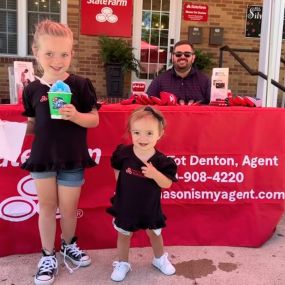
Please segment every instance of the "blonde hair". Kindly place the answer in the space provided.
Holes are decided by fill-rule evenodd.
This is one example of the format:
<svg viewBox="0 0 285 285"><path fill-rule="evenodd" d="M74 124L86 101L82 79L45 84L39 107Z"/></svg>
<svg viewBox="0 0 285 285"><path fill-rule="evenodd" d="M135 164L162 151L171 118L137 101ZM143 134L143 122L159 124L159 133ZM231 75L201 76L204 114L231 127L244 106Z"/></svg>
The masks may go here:
<svg viewBox="0 0 285 285"><path fill-rule="evenodd" d="M71 30L67 25L46 19L40 22L36 25L36 29L34 34L32 47L33 51L36 51L39 47L39 40L40 36L45 35L47 35L59 37L67 37L71 40L73 45L73 34Z"/></svg>
<svg viewBox="0 0 285 285"><path fill-rule="evenodd" d="M148 106L144 106L139 108L138 108L133 111L129 118L127 126L129 133L131 130L131 125L136 121L148 116L150 116L157 120L159 124L159 133L162 134L165 128L166 124L165 118L164 117L162 113L158 110L152 107Z"/></svg>

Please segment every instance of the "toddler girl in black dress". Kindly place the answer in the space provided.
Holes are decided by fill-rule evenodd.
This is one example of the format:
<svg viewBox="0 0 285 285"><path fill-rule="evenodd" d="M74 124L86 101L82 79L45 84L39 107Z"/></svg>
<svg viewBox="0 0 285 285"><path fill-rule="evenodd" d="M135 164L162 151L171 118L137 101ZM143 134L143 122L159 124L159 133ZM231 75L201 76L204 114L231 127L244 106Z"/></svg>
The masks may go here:
<svg viewBox="0 0 285 285"><path fill-rule="evenodd" d="M159 269L163 274L170 275L175 274L175 269L168 259L167 255L164 251L161 230L165 225L165 217L162 211L160 202L161 188L169 188L175 179L177 167L173 160L157 150L155 146L157 142L163 134L165 125L165 120L162 114L157 110L148 106L134 110L129 119L128 128L132 141L132 145L119 145L112 155L111 162L117 180L116 193L112 200L112 207L108 208L107 212L114 216L114 227L118 232L117 246L119 261L114 262L114 268L111 278L114 281L122 281L131 268L128 259L130 243L133 232L142 229L146 230L148 236L155 256L151 264Z"/></svg>

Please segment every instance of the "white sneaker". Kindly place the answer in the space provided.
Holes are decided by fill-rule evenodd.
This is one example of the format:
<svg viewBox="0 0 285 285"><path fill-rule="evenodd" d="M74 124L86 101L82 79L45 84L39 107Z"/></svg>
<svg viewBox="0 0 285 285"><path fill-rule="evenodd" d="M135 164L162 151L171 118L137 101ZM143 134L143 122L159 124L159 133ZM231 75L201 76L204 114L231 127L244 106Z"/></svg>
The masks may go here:
<svg viewBox="0 0 285 285"><path fill-rule="evenodd" d="M152 265L158 269L163 273L166 275L173 275L176 271L175 267L172 265L168 259L168 254L166 253L159 258L154 258L152 262Z"/></svg>
<svg viewBox="0 0 285 285"><path fill-rule="evenodd" d="M122 262L124 261L118 262L120 261L117 261L113 262L114 269L111 275L111 279L114 281L120 281L124 280L124 279L129 271L131 270L131 267L129 263L127 262Z"/></svg>

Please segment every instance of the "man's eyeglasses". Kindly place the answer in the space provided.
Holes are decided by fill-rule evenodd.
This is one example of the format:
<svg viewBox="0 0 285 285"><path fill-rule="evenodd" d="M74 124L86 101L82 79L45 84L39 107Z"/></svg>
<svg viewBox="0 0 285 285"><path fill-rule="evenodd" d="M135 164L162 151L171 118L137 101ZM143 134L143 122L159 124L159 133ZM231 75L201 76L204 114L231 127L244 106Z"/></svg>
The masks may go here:
<svg viewBox="0 0 285 285"><path fill-rule="evenodd" d="M183 55L187 58L191 57L194 53L195 52L174 52L173 54L177 57L179 58L180 57Z"/></svg>

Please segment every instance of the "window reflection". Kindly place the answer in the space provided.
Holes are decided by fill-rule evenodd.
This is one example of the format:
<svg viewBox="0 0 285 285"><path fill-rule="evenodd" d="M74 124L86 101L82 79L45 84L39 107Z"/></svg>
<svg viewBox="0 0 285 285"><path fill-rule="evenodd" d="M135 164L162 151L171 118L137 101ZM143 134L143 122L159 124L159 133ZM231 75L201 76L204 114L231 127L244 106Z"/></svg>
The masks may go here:
<svg viewBox="0 0 285 285"><path fill-rule="evenodd" d="M151 27L151 13L148 11L143 11L142 16L142 25L143 29L150 29Z"/></svg>
<svg viewBox="0 0 285 285"><path fill-rule="evenodd" d="M155 74L156 75L165 70L166 66L167 58L167 48L165 49L161 49L156 45L152 45L142 40L141 43L141 55L140 62L142 67L142 71L141 73L151 74Z"/></svg>
<svg viewBox="0 0 285 285"><path fill-rule="evenodd" d="M10 0L4 1L6 0L1 0L2 4L4 2L5 4L5 2L7 3L5 9L7 6L7 10L8 9L16 10L17 5L17 1L15 0Z"/></svg>
<svg viewBox="0 0 285 285"><path fill-rule="evenodd" d="M43 1L39 1L39 11L47 12L50 11L49 0L44 0L46 1L41 0Z"/></svg>
<svg viewBox="0 0 285 285"><path fill-rule="evenodd" d="M163 46L167 47L168 45L168 30L164 30L166 31L161 31L160 38L160 45Z"/></svg>
<svg viewBox="0 0 285 285"><path fill-rule="evenodd" d="M60 20L60 7L61 1L57 0L29 0L28 3L28 54L31 54L32 52L31 48L34 30L37 23L43 20L48 19L59 22Z"/></svg>
<svg viewBox="0 0 285 285"><path fill-rule="evenodd" d="M16 13L14 12L9 12L7 13L8 25L8 33L12 33L16 34L17 30L17 22Z"/></svg>
<svg viewBox="0 0 285 285"><path fill-rule="evenodd" d="M151 10L151 2L153 1L149 0L144 0L143 3L143 10Z"/></svg>
<svg viewBox="0 0 285 285"><path fill-rule="evenodd" d="M160 11L161 9L161 1L152 1L152 10Z"/></svg>
<svg viewBox="0 0 285 285"><path fill-rule="evenodd" d="M34 0L30 1L32 0L28 1L28 11L38 11L39 3L39 1L32 1Z"/></svg>
<svg viewBox="0 0 285 285"><path fill-rule="evenodd" d="M4 32L2 33L6 32L7 28L6 23L6 14L5 12L0 10L0 31L1 33Z"/></svg>
<svg viewBox="0 0 285 285"><path fill-rule="evenodd" d="M0 53L7 54L13 54L17 53L17 16L16 9L17 5L16 0L1 0L0 3Z"/></svg>
<svg viewBox="0 0 285 285"><path fill-rule="evenodd" d="M54 12L59 13L60 11L60 1L58 0L29 0L28 3L28 9L29 11L46 12Z"/></svg>
<svg viewBox="0 0 285 285"><path fill-rule="evenodd" d="M147 1L143 1L142 22L141 37L141 56L140 60L142 68L140 75L140 79L150 79L154 78L158 74L166 70L167 65L167 61L169 21L169 16L170 0L161 0L159 1L149 0Z"/></svg>
<svg viewBox="0 0 285 285"><path fill-rule="evenodd" d="M152 16L151 27L154 28L159 28L161 24L160 21L160 13L158 13L154 12L153 14L152 12Z"/></svg>
<svg viewBox="0 0 285 285"><path fill-rule="evenodd" d="M50 11L53 12L60 13L60 1L51 1L50 6Z"/></svg>
<svg viewBox="0 0 285 285"><path fill-rule="evenodd" d="M5 34L1 33L0 34L0 53L7 53L7 38Z"/></svg>
<svg viewBox="0 0 285 285"><path fill-rule="evenodd" d="M162 5L161 10L164 11L169 11L170 9L170 1L168 0L162 0L162 4L161 7Z"/></svg>
<svg viewBox="0 0 285 285"><path fill-rule="evenodd" d="M169 13L162 13L161 16L161 29L169 29Z"/></svg>
<svg viewBox="0 0 285 285"><path fill-rule="evenodd" d="M8 37L8 41L9 53L13 53L13 54L17 53L17 35L15 34L9 34Z"/></svg>
<svg viewBox="0 0 285 285"><path fill-rule="evenodd" d="M17 9L17 3L22 2L22 1L27 4L27 15L21 15L21 17L27 17L27 29L28 33L27 37L28 45L28 49L27 54L31 54L31 44L33 36L35 25L40 21L47 18L56 21L60 22L61 6L61 0L0 0L0 53L5 54L17 54L20 47L17 46L19 36L17 26L18 26Z"/></svg>

